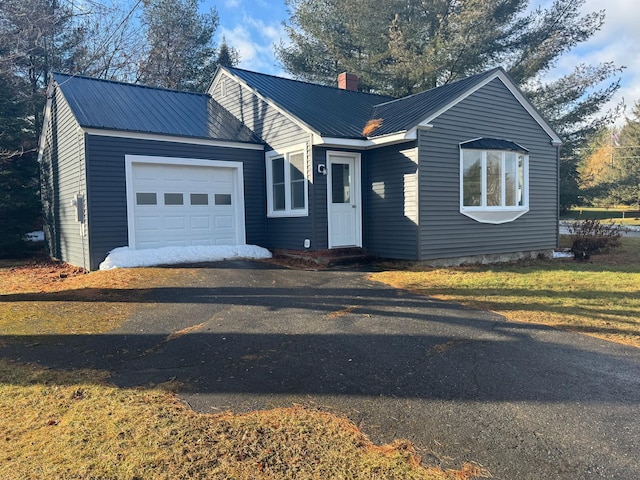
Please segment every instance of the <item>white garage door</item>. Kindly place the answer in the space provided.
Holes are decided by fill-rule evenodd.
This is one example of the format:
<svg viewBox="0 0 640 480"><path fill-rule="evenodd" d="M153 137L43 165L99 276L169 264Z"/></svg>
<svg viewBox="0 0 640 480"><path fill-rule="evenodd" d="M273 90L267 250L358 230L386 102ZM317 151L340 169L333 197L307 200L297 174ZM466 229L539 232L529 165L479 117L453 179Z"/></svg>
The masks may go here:
<svg viewBox="0 0 640 480"><path fill-rule="evenodd" d="M130 237L137 249L154 248L169 246L215 245L232 245L244 243L244 228L242 214L243 208L242 197L238 187L238 168L231 167L194 165L187 162L179 164L136 162L131 162L129 176L129 197L130 216L129 223L134 235Z"/></svg>

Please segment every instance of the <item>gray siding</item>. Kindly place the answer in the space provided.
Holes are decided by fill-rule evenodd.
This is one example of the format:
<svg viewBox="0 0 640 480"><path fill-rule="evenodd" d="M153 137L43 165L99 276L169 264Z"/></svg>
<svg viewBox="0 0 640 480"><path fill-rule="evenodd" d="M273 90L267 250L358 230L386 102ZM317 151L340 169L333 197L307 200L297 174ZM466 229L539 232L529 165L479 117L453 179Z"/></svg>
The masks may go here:
<svg viewBox="0 0 640 480"><path fill-rule="evenodd" d="M363 197L364 205L363 210L364 246L368 254L386 258L416 259L418 254L418 174L417 149L414 142L408 144L388 146L367 152L363 161Z"/></svg>
<svg viewBox="0 0 640 480"><path fill-rule="evenodd" d="M210 93L214 99L249 128L267 144L266 151L283 149L291 146L305 145L307 149L307 163L309 216L303 217L267 218L266 247L274 249L304 249L304 239L309 239L311 243L311 250L326 248L327 244L326 231L326 198L323 206L316 196L321 194L322 186L314 186L314 171L311 147L311 134L278 110L259 98L251 91L224 75ZM324 228L317 229L318 222L322 217L323 207L325 219ZM225 82L225 95L222 95L222 82Z"/></svg>
<svg viewBox="0 0 640 480"><path fill-rule="evenodd" d="M227 77L222 76L221 80L210 93L214 99L249 128L268 145L267 150L276 150L305 143L310 141L310 133L302 128L278 110L256 96L253 92ZM225 95L222 95L221 82L225 82Z"/></svg>
<svg viewBox="0 0 640 480"><path fill-rule="evenodd" d="M125 155L143 155L190 158L243 162L244 178L246 238L248 244L266 246L266 227L265 222L266 204L263 151L158 141L87 135L86 138L88 162L88 216L91 252L90 269L97 269L100 263L113 248L128 245L127 207L125 169Z"/></svg>
<svg viewBox="0 0 640 480"><path fill-rule="evenodd" d="M557 225L558 217L557 148L551 145L551 140L502 83L496 79L449 110L432 122L435 127L419 133L420 235L420 259L450 258L473 255L531 251L555 248L557 241ZM459 213L459 143L479 137L490 137L507 139L520 144L530 151L529 171L530 187L529 199L530 211L515 221L497 225L480 223Z"/></svg>
<svg viewBox="0 0 640 480"><path fill-rule="evenodd" d="M86 224L76 221L75 207L71 203L76 195L82 195L86 200L86 171L84 151L84 138L67 102L57 88L51 101L50 120L47 129L41 167L44 226L48 251L51 257L89 269L89 249Z"/></svg>

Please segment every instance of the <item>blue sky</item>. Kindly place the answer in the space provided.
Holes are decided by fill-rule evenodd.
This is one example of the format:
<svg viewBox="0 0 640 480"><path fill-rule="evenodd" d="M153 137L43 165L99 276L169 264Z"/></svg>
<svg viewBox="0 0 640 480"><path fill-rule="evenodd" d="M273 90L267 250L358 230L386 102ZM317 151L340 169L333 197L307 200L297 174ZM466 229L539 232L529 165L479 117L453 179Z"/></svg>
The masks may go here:
<svg viewBox="0 0 640 480"><path fill-rule="evenodd" d="M584 63L590 64L608 61L613 61L618 65L627 67L622 76L622 87L613 104L623 99L627 105L627 113L636 100L640 100L640 6L637 0L587 0L583 8L584 13L604 9L607 14L607 19L602 30L598 32L587 42L560 58L555 69L549 73L549 78L555 78L572 70L577 64ZM287 39L281 23L289 18L284 0L204 0L203 9L215 4L220 17L220 25L216 35L218 43L224 34L228 43L239 51L241 59L239 67L250 70L277 75L286 75L275 59L273 46ZM551 0L532 0L529 7L533 8L549 4Z"/></svg>
<svg viewBox="0 0 640 480"><path fill-rule="evenodd" d="M202 6L206 8L214 4L220 16L220 24L216 34L218 45L224 35L228 44L238 50L240 54L240 67L246 69L275 75L284 74L282 68L278 66L275 58L273 46L286 38L282 23L288 16L284 0L222 0L216 1L206 0Z"/></svg>

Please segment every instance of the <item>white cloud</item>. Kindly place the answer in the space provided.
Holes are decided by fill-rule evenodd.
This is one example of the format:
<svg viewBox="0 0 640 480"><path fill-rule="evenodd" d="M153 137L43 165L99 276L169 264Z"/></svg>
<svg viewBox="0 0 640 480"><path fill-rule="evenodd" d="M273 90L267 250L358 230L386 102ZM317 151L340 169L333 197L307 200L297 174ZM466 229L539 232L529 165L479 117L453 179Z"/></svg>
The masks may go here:
<svg viewBox="0 0 640 480"><path fill-rule="evenodd" d="M242 0L225 0L224 3L225 8L230 9L237 8L242 4Z"/></svg>
<svg viewBox="0 0 640 480"><path fill-rule="evenodd" d="M621 87L616 96L609 106L612 107L623 99L629 109L640 97L640 28L640 11L636 0L587 0L583 8L583 12L605 10L606 14L605 22L600 31L596 32L592 38L577 50L581 59L587 63L607 62L612 61L618 66L626 66L621 76Z"/></svg>
<svg viewBox="0 0 640 480"><path fill-rule="evenodd" d="M621 79L621 87L615 96L603 110L613 109L623 100L629 108L634 102L640 98L640 28L640 11L637 7L637 0L587 0L580 10L584 14L604 10L606 15L604 24L600 30L594 33L590 39L559 58L555 67L544 77L548 81L553 81L574 70L578 64L596 65L601 63L612 62L619 67L626 67L620 75L608 80ZM543 8L549 7L551 0L540 2ZM600 88L609 84L604 82ZM622 117L618 123L624 122Z"/></svg>
<svg viewBox="0 0 640 480"><path fill-rule="evenodd" d="M274 50L274 46L287 39L284 29L279 21L266 22L262 19L256 18L244 12L239 22L231 28L223 26L219 28L218 34L225 37L228 45L236 49L240 55L240 62L239 67L265 73L278 74Z"/></svg>

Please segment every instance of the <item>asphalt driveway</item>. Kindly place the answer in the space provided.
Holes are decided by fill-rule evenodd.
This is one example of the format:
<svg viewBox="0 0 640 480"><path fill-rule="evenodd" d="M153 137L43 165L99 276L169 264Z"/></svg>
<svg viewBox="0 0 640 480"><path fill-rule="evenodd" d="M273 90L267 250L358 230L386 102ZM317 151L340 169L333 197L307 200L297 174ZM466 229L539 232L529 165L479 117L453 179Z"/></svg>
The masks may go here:
<svg viewBox="0 0 640 480"><path fill-rule="evenodd" d="M305 271L282 269L263 263L236 261L198 267L197 276L182 287L154 289L147 305L119 330L106 335L57 337L19 345L0 341L0 355L22 361L37 361L51 367L110 369L115 383L125 386L146 385L174 379L184 383L180 396L195 409L204 412L241 411L299 404L315 406L348 416L377 443L403 438L411 439L427 462L458 468L463 461L474 461L488 468L497 479L640 479L640 350L540 326L506 322L501 316L399 291L368 280L365 273L350 271Z"/></svg>

